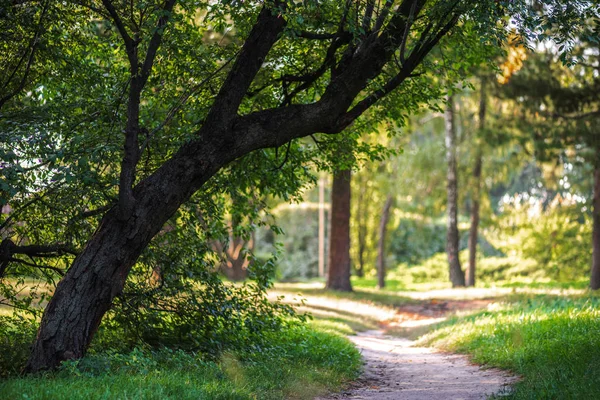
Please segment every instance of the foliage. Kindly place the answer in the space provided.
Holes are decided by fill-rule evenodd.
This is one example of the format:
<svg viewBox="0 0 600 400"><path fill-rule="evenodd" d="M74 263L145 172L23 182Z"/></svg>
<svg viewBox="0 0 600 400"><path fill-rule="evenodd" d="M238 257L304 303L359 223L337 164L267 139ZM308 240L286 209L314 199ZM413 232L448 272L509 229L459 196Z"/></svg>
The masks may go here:
<svg viewBox="0 0 600 400"><path fill-rule="evenodd" d="M19 314L11 316L0 316L0 379L19 374L21 369L29 355L30 347L34 341L37 327L32 318L26 318Z"/></svg>
<svg viewBox="0 0 600 400"><path fill-rule="evenodd" d="M66 392L73 399L130 398L161 399L311 399L330 390L337 390L342 382L356 377L360 367L360 355L348 340L337 335L314 330L303 326L294 325L279 334L269 335L270 346L262 352L252 351L228 352L217 360L208 360L200 353L164 348L153 350L137 347L127 352L105 351L94 353L80 360L64 362L58 372L24 378L13 376L3 381L0 390L0 398L56 399L64 397Z"/></svg>
<svg viewBox="0 0 600 400"><path fill-rule="evenodd" d="M571 281L583 278L589 275L591 255L591 240L592 222L588 213L582 213L583 205L558 197L544 210L541 205L528 207L524 204L506 204L503 217L500 221L499 230L504 231L503 236L510 236L510 241L506 245L505 251L525 259L535 260L541 275L556 281Z"/></svg>
<svg viewBox="0 0 600 400"><path fill-rule="evenodd" d="M469 354L474 362L511 370L523 378L514 385L514 391L502 397L511 399L552 398L596 398L600 396L600 380L595 372L600 365L600 345L598 333L600 328L599 299L593 295L579 298L540 296L525 299L513 304L506 304L498 309L480 312L466 317L455 317L444 323L437 329L420 340L420 344L435 345L449 351L456 351Z"/></svg>

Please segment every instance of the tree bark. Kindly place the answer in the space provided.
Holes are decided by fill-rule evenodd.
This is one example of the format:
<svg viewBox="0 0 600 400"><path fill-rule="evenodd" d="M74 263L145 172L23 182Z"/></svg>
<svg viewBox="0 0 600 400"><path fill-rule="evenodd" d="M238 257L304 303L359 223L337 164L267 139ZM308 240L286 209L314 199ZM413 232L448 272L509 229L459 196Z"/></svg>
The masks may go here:
<svg viewBox="0 0 600 400"><path fill-rule="evenodd" d="M593 227L592 244L593 248L592 257L592 264L590 286L591 290L596 290L600 289L600 164L597 160L594 172L593 205L592 215L593 219Z"/></svg>
<svg viewBox="0 0 600 400"><path fill-rule="evenodd" d="M329 261L328 264L329 267L326 288L341 291L352 291L350 279L350 228L349 224L350 220L351 182L351 170L348 169L334 172L331 199L331 220Z"/></svg>
<svg viewBox="0 0 600 400"><path fill-rule="evenodd" d="M475 158L475 162L473 170L473 185L471 215L471 221L468 246L469 250L469 264L466 282L466 286L471 287L475 286L477 248L478 238L478 229L480 218L481 177L482 167L482 150L480 141L485 127L485 120L487 104L486 89L486 83L485 78L481 77L481 82L479 112L479 125L478 134L475 138L476 153Z"/></svg>
<svg viewBox="0 0 600 400"><path fill-rule="evenodd" d="M445 114L446 130L446 156L448 165L447 176L447 243L446 247L449 265L449 277L453 287L465 286L465 276L460 264L459 255L459 235L457 223L457 205L458 201L457 180L456 141L454 106L453 97L449 96Z"/></svg>
<svg viewBox="0 0 600 400"><path fill-rule="evenodd" d="M382 290L385 286L386 267L385 262L386 256L385 251L387 227L389 220L390 210L392 205L393 197L390 195L388 195L385 202L382 213L379 226L378 250L377 257L377 264L378 288Z"/></svg>

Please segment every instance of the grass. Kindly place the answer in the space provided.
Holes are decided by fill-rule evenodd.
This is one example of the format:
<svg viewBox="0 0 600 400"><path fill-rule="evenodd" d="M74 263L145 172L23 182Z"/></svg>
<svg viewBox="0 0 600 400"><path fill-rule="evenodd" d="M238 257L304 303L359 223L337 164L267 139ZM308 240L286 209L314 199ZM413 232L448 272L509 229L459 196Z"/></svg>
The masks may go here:
<svg viewBox="0 0 600 400"><path fill-rule="evenodd" d="M600 298L594 295L569 297L542 296L524 298L512 304L506 304L497 310L480 312L466 317L455 317L443 323L419 341L420 345L433 345L448 351L470 354L474 362L510 370L522 377L521 381L514 386L514 392L508 396L512 399L591 399L600 398L600 326Z"/></svg>
<svg viewBox="0 0 600 400"><path fill-rule="evenodd" d="M38 376L8 378L0 382L0 398L53 399L63 399L68 394L69 399L286 399L311 399L330 390L339 389L344 382L356 378L360 367L360 355L347 339L329 331L299 325L271 338L272 347L263 351L244 354L225 354L218 362L206 361L196 354L164 349L155 351L136 349L129 353L104 352L88 356L77 362L65 362L59 371Z"/></svg>
<svg viewBox="0 0 600 400"><path fill-rule="evenodd" d="M417 345L434 346L446 351L468 354L475 363L508 370L521 377L511 393L502 398L519 399L600 399L600 295L585 292L581 283L545 283L532 284L514 283L501 291L494 291L494 301L487 310L468 314L450 316L444 323L424 327L424 335L417 340ZM359 315L358 304L368 304L374 307L388 308L392 305L400 305L416 301L400 295L409 295L409 291L375 293L368 280L353 280L357 293L351 294L337 292L325 293L314 283L310 285L288 285L278 286L278 290L290 293L300 293L308 299L308 308L316 311L314 324L340 332L353 330L353 317L364 323L377 326L377 319ZM311 307L312 296L339 301L352 301L354 305L337 314L317 314L322 307ZM471 290L462 290L468 294Z"/></svg>

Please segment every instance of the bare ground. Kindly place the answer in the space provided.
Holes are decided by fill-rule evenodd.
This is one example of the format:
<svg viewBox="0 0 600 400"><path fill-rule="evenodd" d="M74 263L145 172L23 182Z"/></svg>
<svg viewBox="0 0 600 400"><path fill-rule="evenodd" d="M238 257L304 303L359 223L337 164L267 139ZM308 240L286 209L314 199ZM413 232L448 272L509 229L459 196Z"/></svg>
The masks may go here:
<svg viewBox="0 0 600 400"><path fill-rule="evenodd" d="M510 392L511 385L519 379L501 370L484 368L473 364L465 356L443 353L431 348L417 347L410 338L415 338L429 329L430 325L444 320L450 315L493 307L498 295L485 290L475 293L453 290L447 292L443 291L412 293L402 293L416 301L395 308L378 306L344 299L334 299L316 296L304 296L305 302L304 309L327 318L330 314L358 316L380 329L367 330L348 337L361 351L364 361L363 375L343 392L317 398L316 400L361 399L384 400L437 400L462 399L466 400L485 399L492 395L502 395Z"/></svg>
<svg viewBox="0 0 600 400"><path fill-rule="evenodd" d="M382 330L362 332L350 338L362 352L365 364L361 377L344 392L319 399L325 400L340 399L407 400L452 399L474 400L479 399L486 399L489 395L507 393L510 389L510 385L517 379L497 369L484 369L469 362L465 356L444 354L430 348L414 347L411 340L383 335Z"/></svg>

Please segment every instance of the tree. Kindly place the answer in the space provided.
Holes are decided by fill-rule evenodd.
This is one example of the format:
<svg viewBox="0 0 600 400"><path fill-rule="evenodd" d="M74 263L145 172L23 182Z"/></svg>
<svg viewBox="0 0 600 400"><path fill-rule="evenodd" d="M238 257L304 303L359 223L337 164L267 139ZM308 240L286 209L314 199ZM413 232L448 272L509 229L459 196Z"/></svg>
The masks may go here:
<svg viewBox="0 0 600 400"><path fill-rule="evenodd" d="M412 80L425 84L426 56L449 32L474 31L490 42L505 37L497 22L508 12L524 10L522 4L465 1L427 3L421 0L405 0L396 7L392 0L376 6L375 2L225 2L202 6L195 2L175 0L121 3L104 0L52 4L66 16L63 32L81 35L77 45L62 53L61 40L48 43L61 57L54 58L52 72L40 79L40 98L26 94L10 100L7 110L17 110L25 100L38 106L40 119L10 130L13 138L35 138L19 157L9 159L10 169L18 172L5 183L12 190L21 177L30 176L33 183L55 182L57 189L71 190L70 201L80 205L87 201L100 207L87 210L102 218L97 226L89 226L78 233L81 238L91 234L59 283L45 310L26 370L32 372L55 367L63 360L82 357L108 308L122 291L133 266L169 218L238 158L273 163L272 152L252 153L260 149L286 147L293 150L292 140L320 133L339 134L366 111L403 84ZM224 46L206 46L208 25L236 30L234 35L222 35ZM548 21L580 17L581 4L566 10L554 8ZM126 104L124 114L114 113L113 107L95 107L97 100L113 93L111 104ZM65 98L80 100L70 110L83 118L73 121L65 110ZM72 150L59 157L52 153L59 143ZM31 160L41 177L22 168ZM79 82L73 81L73 69L82 72ZM522 22L535 25L539 20L532 16ZM40 111L51 109L50 119L44 119ZM90 136L78 130L83 126L92 130ZM94 187L93 194L74 195ZM30 191L29 185L21 185L19 190ZM115 125L124 135L115 134Z"/></svg>
<svg viewBox="0 0 600 400"><path fill-rule="evenodd" d="M331 222L330 226L328 271L326 288L342 291L352 291L350 279L351 260L350 259L350 215L351 193L351 169L347 169L334 172L331 194Z"/></svg>
<svg viewBox="0 0 600 400"><path fill-rule="evenodd" d="M592 224L592 252L590 286L592 290L600 289L600 137L596 127L600 113L597 94L600 83L598 76L600 60L598 56L598 41L591 32L584 32L576 41L574 53L582 59L577 65L566 66L549 53L532 55L524 69L513 78L507 86L507 95L518 102L523 108L523 114L527 117L524 129L531 131L537 157L543 161L555 163L558 158L572 164L586 164L592 168L589 191L584 189L580 197L587 197L591 207L586 207L591 210ZM570 184L564 189L578 190Z"/></svg>
<svg viewBox="0 0 600 400"><path fill-rule="evenodd" d="M389 220L389 215L393 200L393 195L388 195L385 202L381 215L380 220L378 233L377 260L376 262L377 266L378 288L383 289L385 286L386 267L385 263L386 255L386 243L387 227Z"/></svg>
<svg viewBox="0 0 600 400"><path fill-rule="evenodd" d="M457 167L456 154L456 133L454 103L453 97L451 94L447 100L447 107L445 112L446 132L445 142L446 146L447 172L447 241L446 248L449 265L449 276L453 287L465 286L465 276L460 264L459 253L459 242L458 221L457 217L458 209Z"/></svg>
<svg viewBox="0 0 600 400"><path fill-rule="evenodd" d="M480 138L476 138L476 151L474 164L472 173L474 182L472 195L471 216L471 223L469 233L469 239L468 243L469 253L469 262L466 282L466 286L475 286L476 263L478 236L481 190L482 154L482 146L479 142ZM483 76L480 80L480 93L478 130L480 136L485 128L485 120L487 104L486 81Z"/></svg>

